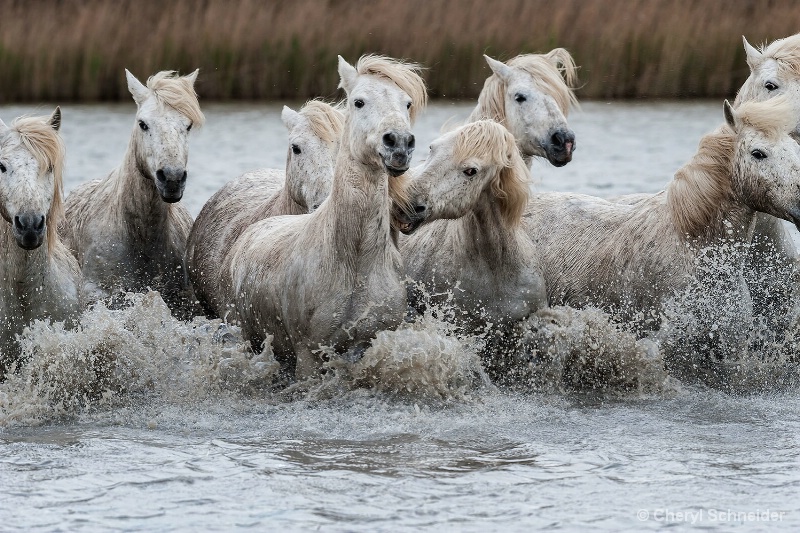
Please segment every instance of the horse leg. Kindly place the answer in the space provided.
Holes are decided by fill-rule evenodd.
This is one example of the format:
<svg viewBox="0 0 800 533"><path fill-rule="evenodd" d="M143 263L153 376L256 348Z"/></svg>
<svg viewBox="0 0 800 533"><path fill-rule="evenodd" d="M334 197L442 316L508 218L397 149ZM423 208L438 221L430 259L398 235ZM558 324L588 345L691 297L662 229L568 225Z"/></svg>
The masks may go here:
<svg viewBox="0 0 800 533"><path fill-rule="evenodd" d="M319 361L308 346L304 345L297 345L295 348L296 363L295 368L295 377L296 381L300 382L315 376L317 374L319 366Z"/></svg>

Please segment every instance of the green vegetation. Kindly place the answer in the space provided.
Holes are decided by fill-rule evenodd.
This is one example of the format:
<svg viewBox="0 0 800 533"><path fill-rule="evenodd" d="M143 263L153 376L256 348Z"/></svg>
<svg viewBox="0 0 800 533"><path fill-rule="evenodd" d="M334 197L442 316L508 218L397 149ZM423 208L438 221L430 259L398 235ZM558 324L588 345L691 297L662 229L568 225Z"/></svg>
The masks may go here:
<svg viewBox="0 0 800 533"><path fill-rule="evenodd" d="M9 0L0 4L0 101L86 101L128 98L123 67L143 79L162 68L186 72L201 68L197 89L203 100L297 98L335 95L337 53L354 62L361 53L374 52L415 60L429 68L426 74L432 95L453 98L476 96L489 72L480 54L485 53L504 60L522 52L545 52L557 46L568 48L582 68L580 98L681 97L716 97L732 95L748 73L741 41L743 33L755 45L800 31L800 8L793 0L451 0Z"/></svg>

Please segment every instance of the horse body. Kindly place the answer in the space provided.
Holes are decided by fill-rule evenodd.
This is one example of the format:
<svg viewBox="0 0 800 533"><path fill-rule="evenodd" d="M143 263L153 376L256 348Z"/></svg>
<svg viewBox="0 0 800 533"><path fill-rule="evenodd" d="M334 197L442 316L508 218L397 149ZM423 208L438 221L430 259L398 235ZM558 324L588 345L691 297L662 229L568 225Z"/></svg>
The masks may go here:
<svg viewBox="0 0 800 533"><path fill-rule="evenodd" d="M66 202L66 222L61 231L65 241L82 267L88 299L95 300L129 291L140 292L150 288L158 290L173 311L180 316L189 317L192 299L184 262L186 241L193 221L187 210L177 202L181 199L187 178L188 134L192 127L202 125L203 119L193 87L197 72L185 77L177 78L167 71L151 77L146 87L128 72L128 85L138 107L136 124L122 165L104 179L87 183L72 191Z"/></svg>
<svg viewBox="0 0 800 533"><path fill-rule="evenodd" d="M364 349L378 330L395 328L402 320L406 307L401 258L390 236L391 189L404 186L401 176L408 168L415 141L409 130L412 118L425 101L424 84L412 66L377 56L361 57L356 69L340 58L341 87L347 92L347 118L337 158L330 198L311 214L268 218L249 226L233 246L228 269L222 272L224 306L230 306L248 339L257 347L268 333L273 335L273 348L278 356L296 356L296 376L303 379L317 371L319 361L312 351L323 345L352 354Z"/></svg>
<svg viewBox="0 0 800 533"><path fill-rule="evenodd" d="M331 188L334 155L342 127L343 117L337 109L321 101L310 101L298 113L285 106L281 116L289 132L290 145L287 154L286 170L263 169L247 173L229 182L212 196L198 215L188 239L186 256L189 275L197 298L208 316L219 316L224 313L218 307L221 270L227 267L224 261L233 244L249 225L273 216L303 214L317 208L327 196Z"/></svg>
<svg viewBox="0 0 800 533"><path fill-rule="evenodd" d="M64 148L57 131L60 126L61 114L58 108L49 120L39 117L28 117L17 119L10 128L0 121L0 213L7 223L0 225L0 320L0 377L4 374L7 365L14 360L18 351L14 338L34 319L50 319L69 323L81 310L81 277L77 262L58 238L56 229L61 217L61 197Z"/></svg>
<svg viewBox="0 0 800 533"><path fill-rule="evenodd" d="M665 191L649 197L638 195L628 203L612 202L585 195L558 193L537 194L533 197L523 218L526 230L540 251L550 305L563 304L578 307L592 305L610 310L627 320L647 321L659 314L665 298L676 293L697 275L697 258L704 252L714 253L722 281L734 293L729 300L746 311L750 296L742 275L743 257L741 244L747 244L752 237L756 211L763 211L797 223L799 214L796 180L800 179L800 148L787 133L786 117L792 113L786 101L773 104L747 104L738 112L726 105L727 125L702 139L697 154L676 175Z"/></svg>
<svg viewBox="0 0 800 533"><path fill-rule="evenodd" d="M469 327L478 328L516 321L546 305L543 279L540 272L536 250L520 227L520 217L528 199L528 169L518 151L514 137L502 126L492 121L481 121L466 125L435 140L429 158L412 182L412 205L429 223L401 241L401 250L408 277L423 285L433 305L453 304L459 313L457 321ZM412 286L410 290L410 304L419 310L423 305L423 300Z"/></svg>

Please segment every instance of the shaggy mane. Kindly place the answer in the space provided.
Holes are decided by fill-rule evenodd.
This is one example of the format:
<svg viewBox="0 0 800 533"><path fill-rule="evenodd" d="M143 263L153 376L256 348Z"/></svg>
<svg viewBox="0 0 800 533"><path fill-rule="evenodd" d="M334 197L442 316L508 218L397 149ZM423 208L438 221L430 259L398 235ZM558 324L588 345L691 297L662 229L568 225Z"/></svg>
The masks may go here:
<svg viewBox="0 0 800 533"><path fill-rule="evenodd" d="M578 101L574 93L574 89L577 83L577 68L572 57L566 49L557 48L546 54L526 54L520 55L506 62L509 67L523 71L530 75L536 88L553 98L566 117L570 110L579 107ZM478 106L481 118L492 119L503 124L506 118L505 105L506 84L499 76L493 74L486 79L479 97Z"/></svg>
<svg viewBox="0 0 800 533"><path fill-rule="evenodd" d="M344 127L344 115L338 107L319 100L310 100L300 109L299 114L305 117L308 121L314 135L327 142L338 143Z"/></svg>
<svg viewBox="0 0 800 533"><path fill-rule="evenodd" d="M199 127L203 125L205 118L200 108L197 95L190 80L186 76L182 77L174 71L162 71L147 79L147 86L154 94L160 104L169 106L188 118L194 126Z"/></svg>
<svg viewBox="0 0 800 533"><path fill-rule="evenodd" d="M491 120L482 120L462 126L458 131L455 143L454 160L459 161L475 158L498 167L498 172L491 182L491 189L500 206L505 222L512 227L518 225L528 202L529 192L529 170L519 152L514 136L500 124Z"/></svg>
<svg viewBox="0 0 800 533"><path fill-rule="evenodd" d="M383 56L368 54L360 57L355 67L359 75L374 75L388 80L395 84L411 98L412 104L409 111L411 123L414 123L418 113L422 111L427 104L427 89L424 81L419 73L424 68L415 63L402 61Z"/></svg>
<svg viewBox="0 0 800 533"><path fill-rule="evenodd" d="M667 203L680 233L692 237L699 236L711 225L717 221L720 206L731 198L731 178L736 140L739 133L726 124L702 138L697 152L690 162L676 172L673 181L667 186ZM787 97L783 96L761 102L744 102L734 113L743 126L755 129L773 139L786 134L791 130L792 107Z"/></svg>
<svg viewBox="0 0 800 533"><path fill-rule="evenodd" d="M774 59L778 62L779 68L794 76L800 76L800 33L787 37L778 39L767 45L762 45L759 50L765 57Z"/></svg>
<svg viewBox="0 0 800 533"><path fill-rule="evenodd" d="M65 155L65 147L62 138L49 122L50 117L35 117L23 116L14 120L11 125L11 130L17 132L23 145L35 157L41 176L49 171L53 171L54 181L54 190L53 199L47 215L47 229L48 251L52 251L53 247L57 241L57 228L63 216L63 170Z"/></svg>

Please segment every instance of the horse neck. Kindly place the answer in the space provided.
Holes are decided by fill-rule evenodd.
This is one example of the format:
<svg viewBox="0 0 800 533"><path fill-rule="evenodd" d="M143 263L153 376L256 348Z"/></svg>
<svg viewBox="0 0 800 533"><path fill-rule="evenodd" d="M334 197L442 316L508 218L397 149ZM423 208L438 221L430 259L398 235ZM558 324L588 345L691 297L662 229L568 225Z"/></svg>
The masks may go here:
<svg viewBox="0 0 800 533"><path fill-rule="evenodd" d="M309 211L292 199L288 186L284 185L276 194L272 196L265 207L264 211L288 215L305 214Z"/></svg>
<svg viewBox="0 0 800 533"><path fill-rule="evenodd" d="M514 261L520 252L519 240L521 233L519 229L509 225L504 216L499 201L491 191L491 187L487 185L471 212L455 221L460 226L464 234L471 236L467 241L470 255L484 257L492 263L500 262L502 264Z"/></svg>
<svg viewBox="0 0 800 533"><path fill-rule="evenodd" d="M356 160L350 152L347 140L343 140L337 159L330 197L319 210L324 222L324 228L329 231L339 260L365 261L368 265L381 257L386 257L386 250L392 246L390 231L390 202L388 194L388 175L383 168L372 169Z"/></svg>
<svg viewBox="0 0 800 533"><path fill-rule="evenodd" d="M117 190L115 198L119 204L117 212L121 213L128 226L134 228L143 235L160 234L163 226L166 222L171 208L169 204L163 201L159 195L152 177L148 177L144 171L145 163L140 160L135 134L131 138L122 166L117 169L114 179Z"/></svg>

